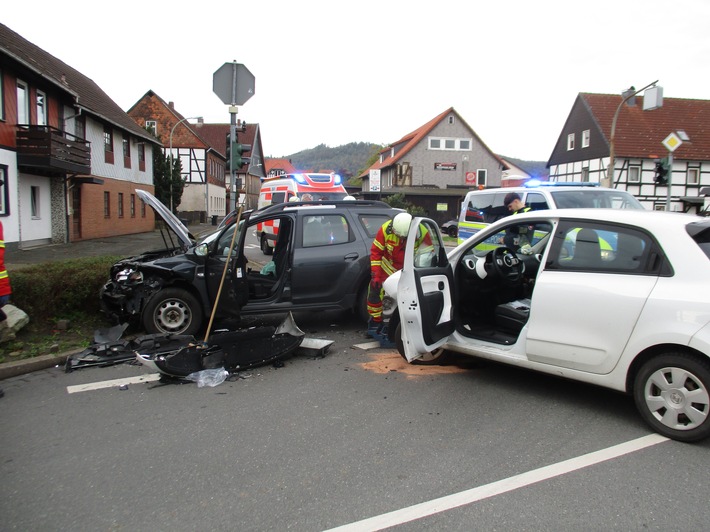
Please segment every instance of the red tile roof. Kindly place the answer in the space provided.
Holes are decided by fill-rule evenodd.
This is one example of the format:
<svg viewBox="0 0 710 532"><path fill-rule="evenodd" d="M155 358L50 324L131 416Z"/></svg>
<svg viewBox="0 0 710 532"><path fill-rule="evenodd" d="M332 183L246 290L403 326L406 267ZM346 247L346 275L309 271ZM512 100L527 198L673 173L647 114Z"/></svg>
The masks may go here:
<svg viewBox="0 0 710 532"><path fill-rule="evenodd" d="M446 110L415 130L380 151L381 155L386 154L381 161L377 161L370 167L363 172L359 177L365 177L369 175L369 170L386 168L395 164L421 142L426 139L427 135L443 120L451 113L456 114L458 120L466 126L471 132L478 143L491 153L491 155L500 161L502 165L505 165L501 159L490 150L454 109L455 108L451 107ZM394 156L391 155L393 147L395 152Z"/></svg>
<svg viewBox="0 0 710 532"><path fill-rule="evenodd" d="M672 131L684 130L691 141L682 144L674 153L674 157L686 160L710 160L710 101L673 98L664 98L662 107L654 110L643 111L643 97L638 95L635 106L623 105L618 116L615 131L614 148L617 157L646 158L665 157L668 153L662 142ZM623 97L619 95L580 93L583 102L597 122L606 138L610 139L613 117Z"/></svg>

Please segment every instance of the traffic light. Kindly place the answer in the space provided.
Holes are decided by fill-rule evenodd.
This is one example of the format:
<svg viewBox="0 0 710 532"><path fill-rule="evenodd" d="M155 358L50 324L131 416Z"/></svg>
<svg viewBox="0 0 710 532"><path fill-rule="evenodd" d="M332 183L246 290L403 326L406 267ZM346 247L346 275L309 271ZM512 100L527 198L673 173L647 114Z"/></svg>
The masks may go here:
<svg viewBox="0 0 710 532"><path fill-rule="evenodd" d="M243 153L251 151L252 147L250 144L242 144L236 141L232 147L231 154L232 168L237 169L245 165L250 163L250 157L244 157Z"/></svg>
<svg viewBox="0 0 710 532"><path fill-rule="evenodd" d="M654 180L656 184L663 185L667 184L668 180L668 170L669 172L668 163L668 158L663 158L665 159L656 160L655 165L655 171Z"/></svg>
<svg viewBox="0 0 710 532"><path fill-rule="evenodd" d="M226 170L227 172L231 171L231 147L232 149L231 140L231 133L227 130L226 137L226 152L225 150L226 158Z"/></svg>

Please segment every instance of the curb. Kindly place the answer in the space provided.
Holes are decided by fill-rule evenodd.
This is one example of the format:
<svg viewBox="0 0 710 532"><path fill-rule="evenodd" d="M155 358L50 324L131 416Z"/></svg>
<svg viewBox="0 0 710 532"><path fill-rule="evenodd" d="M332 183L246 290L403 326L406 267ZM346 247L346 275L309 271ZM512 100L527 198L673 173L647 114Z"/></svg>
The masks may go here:
<svg viewBox="0 0 710 532"><path fill-rule="evenodd" d="M9 378L27 374L36 371L50 368L56 366L64 366L68 357L84 350L82 349L76 349L65 353L44 355L16 361L8 362L0 364L0 380L4 380Z"/></svg>

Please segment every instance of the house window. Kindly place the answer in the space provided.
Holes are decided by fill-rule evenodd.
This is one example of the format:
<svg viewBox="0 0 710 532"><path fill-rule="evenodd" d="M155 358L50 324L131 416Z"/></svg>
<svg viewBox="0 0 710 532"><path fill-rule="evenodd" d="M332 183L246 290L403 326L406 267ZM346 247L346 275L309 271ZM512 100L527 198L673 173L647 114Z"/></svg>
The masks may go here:
<svg viewBox="0 0 710 532"><path fill-rule="evenodd" d="M157 136L157 121L153 120L146 120L145 124L145 128L154 135Z"/></svg>
<svg viewBox="0 0 710 532"><path fill-rule="evenodd" d="M131 194L130 197L130 216L131 218L135 218L135 201L136 197L135 194Z"/></svg>
<svg viewBox="0 0 710 532"><path fill-rule="evenodd" d="M104 128L104 147L106 152L113 152L113 133L110 127L106 126Z"/></svg>
<svg viewBox="0 0 710 532"><path fill-rule="evenodd" d="M575 135L574 133L570 133L567 137L567 151L571 151L574 150L575 146Z"/></svg>
<svg viewBox="0 0 710 532"><path fill-rule="evenodd" d="M429 150L445 150L454 151L452 150L470 151L472 146L472 138L429 138Z"/></svg>
<svg viewBox="0 0 710 532"><path fill-rule="evenodd" d="M4 87L3 78L4 80L3 72L4 71L0 70L0 120L5 120L4 101L5 101L4 96Z"/></svg>
<svg viewBox="0 0 710 532"><path fill-rule="evenodd" d="M590 130L584 130L582 133L582 148L586 148L589 147L590 143Z"/></svg>
<svg viewBox="0 0 710 532"><path fill-rule="evenodd" d="M104 217L106 218L110 218L110 192L106 191L104 191Z"/></svg>
<svg viewBox="0 0 710 532"><path fill-rule="evenodd" d="M40 219L40 188L37 186L30 186L30 213L32 219Z"/></svg>
<svg viewBox="0 0 710 532"><path fill-rule="evenodd" d="M487 170L485 169L477 169L476 173L477 177L477 184L480 186L484 186L486 185L487 177Z"/></svg>
<svg viewBox="0 0 710 532"><path fill-rule="evenodd" d="M637 165L632 165L634 166L629 166L628 175L628 183L639 183L641 180L641 167Z"/></svg>
<svg viewBox="0 0 710 532"><path fill-rule="evenodd" d="M118 193L118 216L119 218L123 218L124 212L123 206L123 202L124 196L123 198L123 193Z"/></svg>
<svg viewBox="0 0 710 532"><path fill-rule="evenodd" d="M7 183L8 173L8 166L0 165L0 215L4 216L9 214L8 205L8 187Z"/></svg>
<svg viewBox="0 0 710 532"><path fill-rule="evenodd" d="M20 80L17 80L17 123L21 125L26 125L30 123L29 116L30 118L29 107L29 92L27 84Z"/></svg>
<svg viewBox="0 0 710 532"><path fill-rule="evenodd" d="M581 181L584 182L589 182L589 167L584 167L582 168L581 177Z"/></svg>
<svg viewBox="0 0 710 532"><path fill-rule="evenodd" d="M141 217L144 218L146 217L146 204L142 199L141 201Z"/></svg>
<svg viewBox="0 0 710 532"><path fill-rule="evenodd" d="M139 171L145 171L145 144L146 143L143 142L139 143L137 148L139 165Z"/></svg>
<svg viewBox="0 0 710 532"><path fill-rule="evenodd" d="M112 129L108 126L104 126L104 146L105 162L110 164L114 164L113 133Z"/></svg>
<svg viewBox="0 0 710 532"><path fill-rule="evenodd" d="M453 125L455 122L453 114L448 117L448 123L449 125Z"/></svg>
<svg viewBox="0 0 710 532"><path fill-rule="evenodd" d="M699 168L688 168L687 173L687 184L698 184L699 182Z"/></svg>
<svg viewBox="0 0 710 532"><path fill-rule="evenodd" d="M79 116L75 118L75 136L80 139L86 139L85 129L85 120L84 116Z"/></svg>
<svg viewBox="0 0 710 532"><path fill-rule="evenodd" d="M124 165L125 168L131 168L130 137L125 132L122 141L122 146Z"/></svg>
<svg viewBox="0 0 710 532"><path fill-rule="evenodd" d="M47 125L47 112L46 95L42 92L38 90L36 96L37 125L43 126Z"/></svg>

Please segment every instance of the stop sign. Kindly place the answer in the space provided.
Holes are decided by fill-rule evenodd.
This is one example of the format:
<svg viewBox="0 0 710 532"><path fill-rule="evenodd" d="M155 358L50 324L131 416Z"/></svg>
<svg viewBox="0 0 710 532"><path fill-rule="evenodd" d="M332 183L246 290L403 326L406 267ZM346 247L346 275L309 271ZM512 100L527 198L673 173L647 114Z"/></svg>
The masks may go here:
<svg viewBox="0 0 710 532"><path fill-rule="evenodd" d="M228 105L243 105L255 92L255 78L245 65L233 62L223 64L213 75L213 92L220 98L222 102Z"/></svg>

